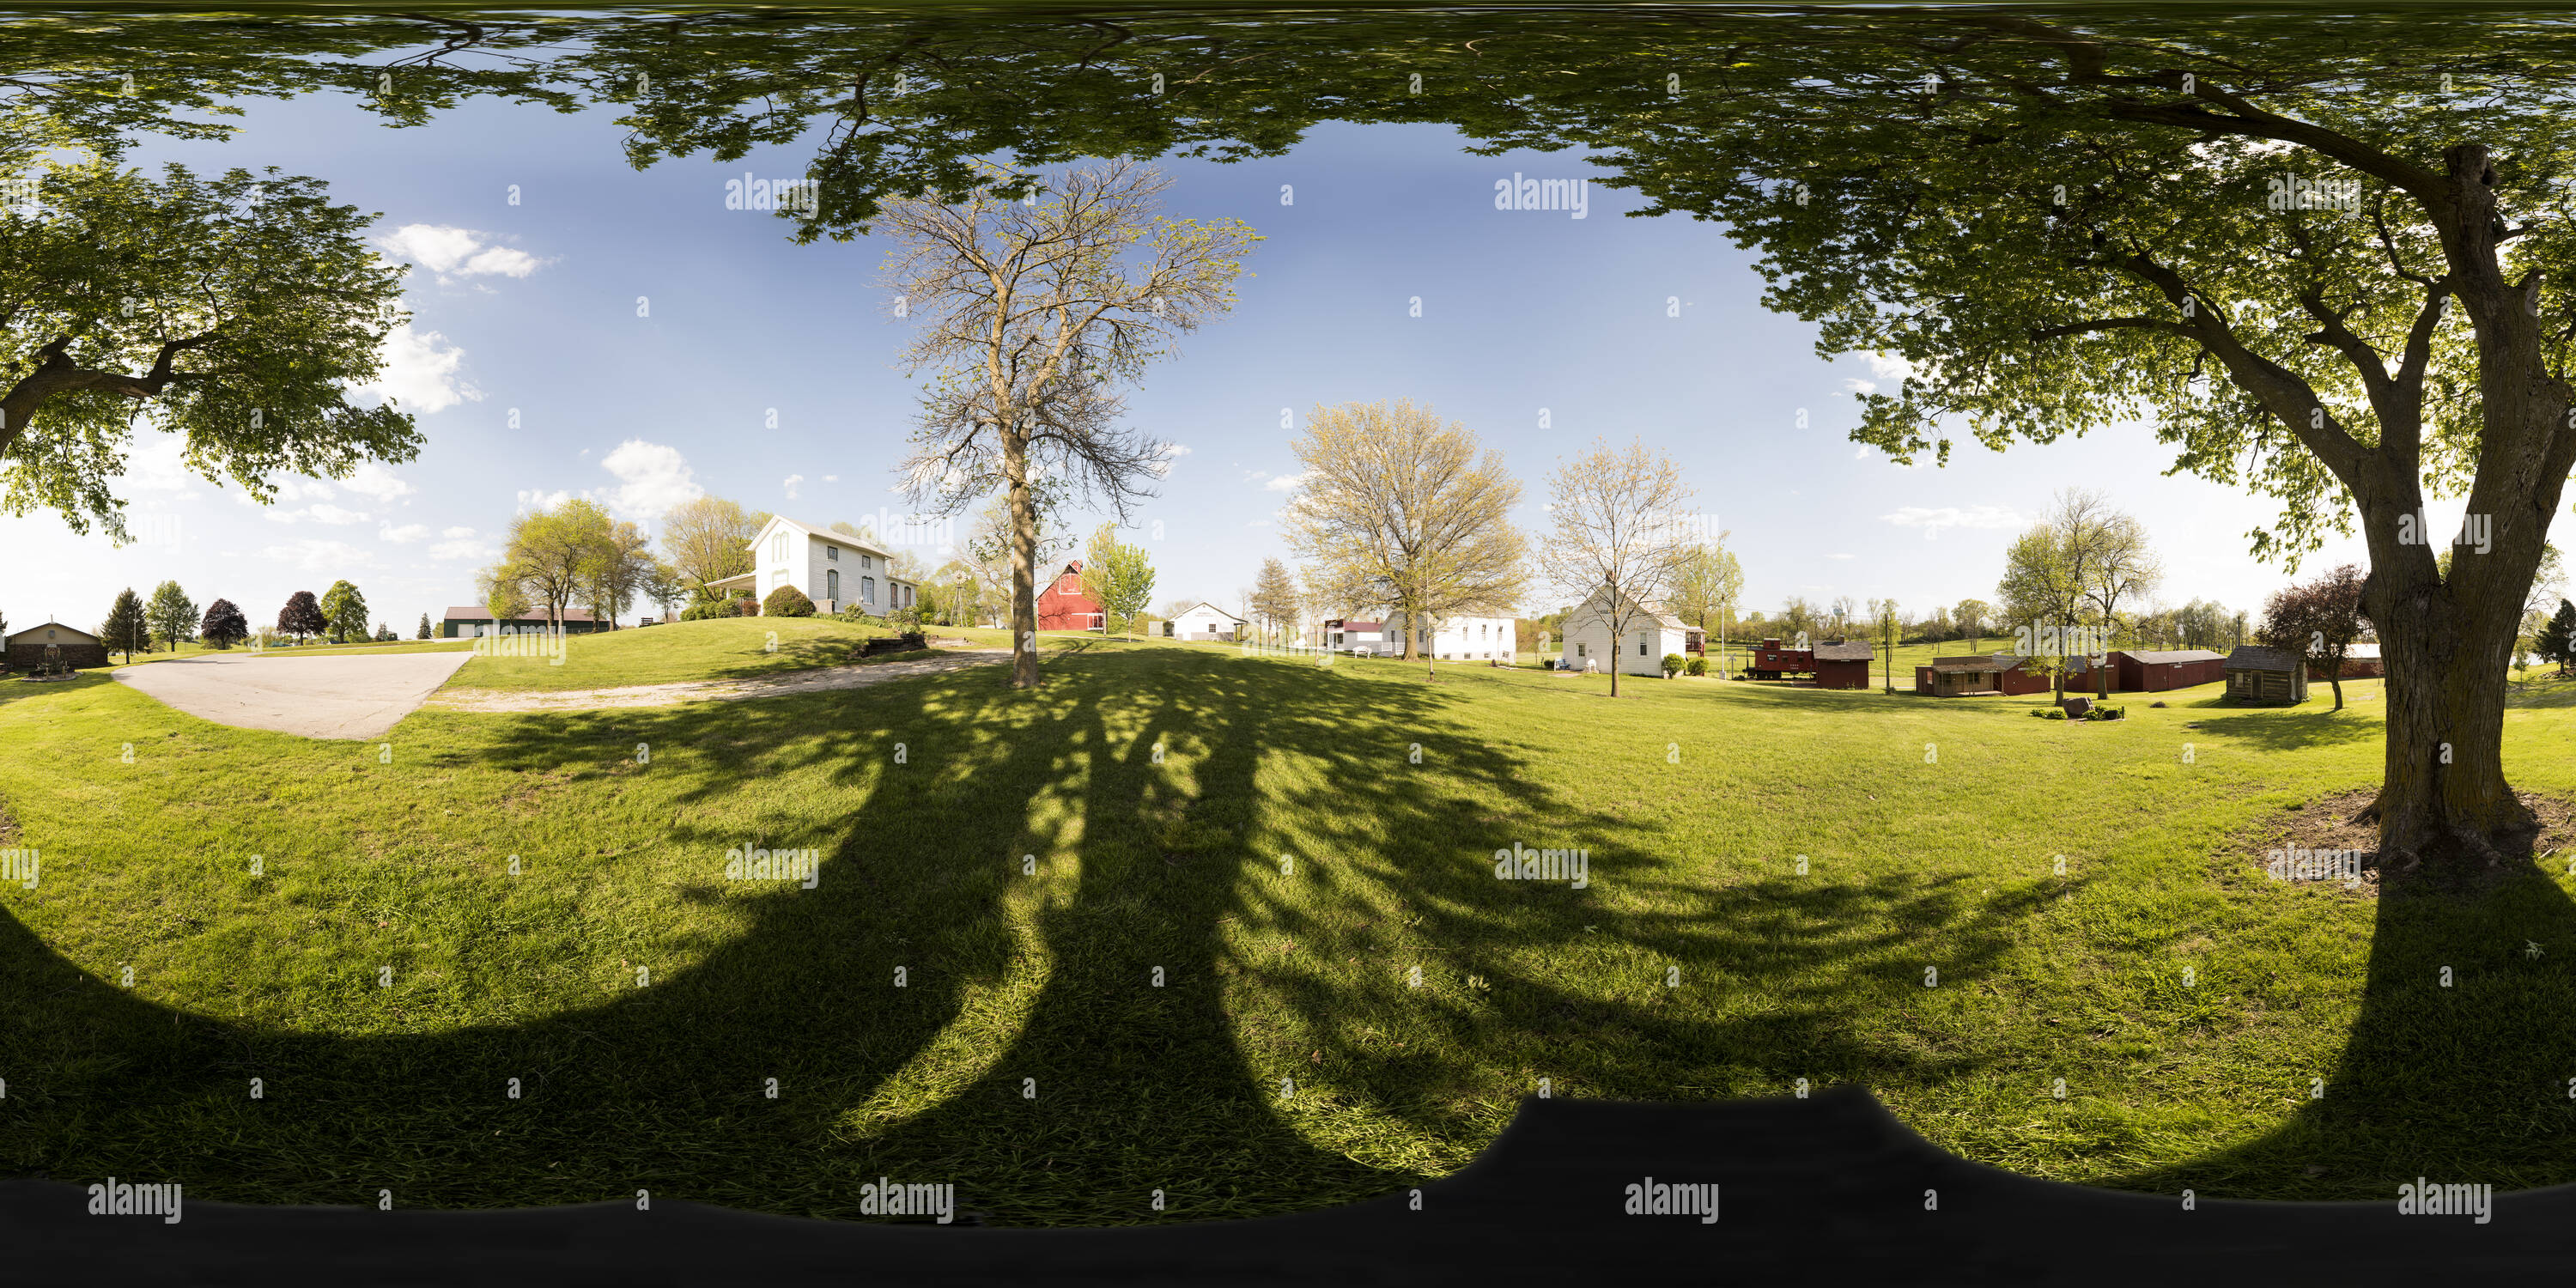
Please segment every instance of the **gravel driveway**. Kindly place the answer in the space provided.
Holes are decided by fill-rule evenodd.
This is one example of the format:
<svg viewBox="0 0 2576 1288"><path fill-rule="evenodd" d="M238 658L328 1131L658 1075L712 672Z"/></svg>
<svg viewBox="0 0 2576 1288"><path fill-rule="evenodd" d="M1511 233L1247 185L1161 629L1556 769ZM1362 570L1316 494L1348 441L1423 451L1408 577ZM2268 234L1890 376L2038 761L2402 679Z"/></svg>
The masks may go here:
<svg viewBox="0 0 2576 1288"><path fill-rule="evenodd" d="M182 711L220 724L321 738L366 739L380 738L473 656L462 650L403 654L359 654L301 658L222 653L123 667L112 672L115 679Z"/></svg>

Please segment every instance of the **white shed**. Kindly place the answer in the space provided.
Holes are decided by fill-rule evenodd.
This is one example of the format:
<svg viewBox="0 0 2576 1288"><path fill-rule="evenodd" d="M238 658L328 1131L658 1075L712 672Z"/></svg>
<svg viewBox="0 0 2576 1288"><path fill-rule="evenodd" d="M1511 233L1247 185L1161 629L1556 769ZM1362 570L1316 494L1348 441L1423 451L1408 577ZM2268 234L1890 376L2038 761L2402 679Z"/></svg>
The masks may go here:
<svg viewBox="0 0 2576 1288"><path fill-rule="evenodd" d="M1180 639L1210 641L1231 641L1241 638L1247 622L1204 601L1164 622L1164 635Z"/></svg>

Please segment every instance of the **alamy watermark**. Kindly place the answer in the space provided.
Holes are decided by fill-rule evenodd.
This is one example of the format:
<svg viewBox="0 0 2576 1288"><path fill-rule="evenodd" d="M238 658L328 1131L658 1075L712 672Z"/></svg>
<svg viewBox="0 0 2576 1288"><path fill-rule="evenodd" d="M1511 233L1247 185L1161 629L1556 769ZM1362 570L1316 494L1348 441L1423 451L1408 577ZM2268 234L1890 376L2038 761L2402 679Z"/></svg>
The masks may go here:
<svg viewBox="0 0 2576 1288"><path fill-rule="evenodd" d="M567 634L561 628L502 626L474 638L471 651L477 657L545 657L551 665L564 665L566 660Z"/></svg>
<svg viewBox="0 0 2576 1288"><path fill-rule="evenodd" d="M40 854L37 849L0 849L0 883L19 881L26 890L37 889L39 881Z"/></svg>
<svg viewBox="0 0 2576 1288"><path fill-rule="evenodd" d="M1717 1183L1675 1183L1659 1182L1647 1175L1641 1183L1630 1183L1625 1188L1625 1213L1629 1215L1681 1215L1698 1217L1701 1224L1713 1224L1719 1219L1720 1187Z"/></svg>
<svg viewBox="0 0 2576 1288"><path fill-rule="evenodd" d="M1588 214L1588 178L1535 180L1516 171L1512 178L1495 180L1494 209L1509 211L1568 211L1572 219L1585 219Z"/></svg>
<svg viewBox="0 0 2576 1288"><path fill-rule="evenodd" d="M2451 544L2457 547L2473 548L2479 555L2491 552L2493 536L2493 515L2466 514ZM2399 515L2398 538L2401 545L2430 544L2433 531L2427 516L2420 510Z"/></svg>
<svg viewBox="0 0 2576 1288"><path fill-rule="evenodd" d="M1494 851L1494 872L1498 879L1569 881L1572 889L1588 889L1588 849L1533 849L1516 841L1512 847Z"/></svg>
<svg viewBox="0 0 2576 1288"><path fill-rule="evenodd" d="M2492 1184L2450 1184L2432 1183L2420 1177L2415 1181L2401 1184L2399 1189L2398 1212L2403 1215L2470 1215L2476 1224L2488 1224L2492 1216Z"/></svg>
<svg viewBox="0 0 2576 1288"><path fill-rule="evenodd" d="M945 1225L953 1221L955 1210L954 1185L950 1183L932 1184L903 1184L882 1177L861 1187L860 1214L890 1216L935 1216L937 1224Z"/></svg>
<svg viewBox="0 0 2576 1288"><path fill-rule="evenodd" d="M819 882L819 851L811 848L796 850L787 849L771 850L744 846L726 851L725 879L730 880L775 880L800 882L804 889L815 889Z"/></svg>
<svg viewBox="0 0 2576 1288"><path fill-rule="evenodd" d="M95 1183L88 1186L88 1213L92 1215L157 1215L163 1217L164 1224L180 1223L182 1211L182 1186L178 1183L132 1184L119 1182L111 1175L103 1184Z"/></svg>
<svg viewBox="0 0 2576 1288"><path fill-rule="evenodd" d="M2328 210L2346 213L2358 213L2361 207L2361 185L2358 179L2313 179L2294 175L2269 179L2266 209L2276 212L2294 210Z"/></svg>
<svg viewBox="0 0 2576 1288"><path fill-rule="evenodd" d="M747 171L742 177L725 181L725 209L768 212L789 211L810 216L819 211L819 181L805 178L785 179L762 179Z"/></svg>
<svg viewBox="0 0 2576 1288"><path fill-rule="evenodd" d="M2318 880L2342 880L2347 887L2357 885L2361 879L2362 862L2367 852L2349 849L2318 850L2290 847L2267 851L2265 872L2274 880L2287 881Z"/></svg>

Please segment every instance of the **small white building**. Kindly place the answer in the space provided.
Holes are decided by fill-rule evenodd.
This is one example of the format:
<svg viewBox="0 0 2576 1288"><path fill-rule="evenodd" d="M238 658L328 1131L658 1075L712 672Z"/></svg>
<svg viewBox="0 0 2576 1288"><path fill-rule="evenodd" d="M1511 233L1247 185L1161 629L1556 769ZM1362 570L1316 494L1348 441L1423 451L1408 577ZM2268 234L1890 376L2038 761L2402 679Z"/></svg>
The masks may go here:
<svg viewBox="0 0 2576 1288"><path fill-rule="evenodd" d="M1438 619L1428 631L1409 627L1405 613L1393 612L1384 621L1384 653L1401 656L1410 631L1417 657L1427 653L1437 660L1512 660L1516 652L1515 619L1509 617L1457 616Z"/></svg>
<svg viewBox="0 0 2576 1288"><path fill-rule="evenodd" d="M1386 625L1383 621L1335 618L1323 621L1321 645L1337 652L1380 654L1389 652Z"/></svg>
<svg viewBox="0 0 2576 1288"><path fill-rule="evenodd" d="M1207 603L1202 602L1163 623L1163 634L1167 637L1190 640L1213 641L1233 641L1243 638L1247 625L1245 620Z"/></svg>
<svg viewBox="0 0 2576 1288"><path fill-rule="evenodd" d="M871 540L800 523L778 516L771 518L749 545L756 566L752 571L709 583L711 589L737 592L761 601L781 586L796 586L825 614L856 610L878 616L914 605L918 586L891 573L891 554Z"/></svg>
<svg viewBox="0 0 2576 1288"><path fill-rule="evenodd" d="M1662 676L1664 657L1675 654L1688 658L1704 654L1704 633L1688 626L1658 605L1642 605L1621 591L1627 619L1618 641L1611 639L1608 586L1603 586L1567 617L1563 657L1572 670L1609 670L1615 665L1620 674Z"/></svg>

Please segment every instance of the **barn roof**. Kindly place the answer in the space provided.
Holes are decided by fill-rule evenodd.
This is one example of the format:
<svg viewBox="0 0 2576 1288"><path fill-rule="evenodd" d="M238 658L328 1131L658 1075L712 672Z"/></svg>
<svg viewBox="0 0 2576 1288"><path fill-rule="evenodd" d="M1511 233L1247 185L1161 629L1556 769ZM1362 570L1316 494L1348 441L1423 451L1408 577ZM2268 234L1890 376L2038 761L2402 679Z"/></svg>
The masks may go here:
<svg viewBox="0 0 2576 1288"><path fill-rule="evenodd" d="M448 607L444 613L444 620L463 621L496 621L489 607L481 605ZM587 609L567 608L562 615L563 620L570 622L587 622L593 620L592 615ZM509 620L515 621L539 621L546 620L542 610L532 610Z"/></svg>
<svg viewBox="0 0 2576 1288"><path fill-rule="evenodd" d="M2240 645L2226 659L2225 670L2293 671L2301 666L2301 659L2286 651L2254 645Z"/></svg>
<svg viewBox="0 0 2576 1288"><path fill-rule="evenodd" d="M2016 655L1974 655L1934 658L1928 665L1938 674L2011 670L2020 665L2022 659Z"/></svg>
<svg viewBox="0 0 2576 1288"><path fill-rule="evenodd" d="M2127 656L2146 664L2169 664L2221 660L2223 655L2207 649L2185 649L2181 650L2127 650Z"/></svg>
<svg viewBox="0 0 2576 1288"><path fill-rule="evenodd" d="M1813 658L1817 661L1836 661L1840 662L1857 661L1867 662L1874 659L1873 646L1866 642L1835 642L1819 644L1813 649Z"/></svg>

